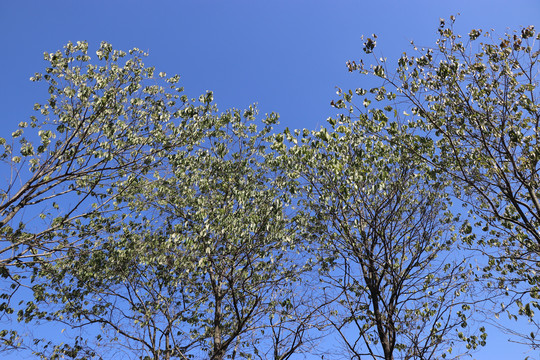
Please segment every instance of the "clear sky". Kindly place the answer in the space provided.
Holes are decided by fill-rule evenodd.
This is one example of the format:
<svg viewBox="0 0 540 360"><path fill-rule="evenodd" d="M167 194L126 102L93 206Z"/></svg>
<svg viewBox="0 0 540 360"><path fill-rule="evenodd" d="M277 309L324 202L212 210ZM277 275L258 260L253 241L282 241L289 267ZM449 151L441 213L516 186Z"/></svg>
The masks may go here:
<svg viewBox="0 0 540 360"><path fill-rule="evenodd" d="M540 26L540 0L475 0L429 1L275 0L271 1L243 0L170 1L110 0L77 1L73 0L56 1L0 0L0 35L2 46L0 66L3 71L0 83L0 137L8 137L20 121L25 121L32 113L33 104L47 99L46 89L28 81L31 75L44 70L43 52L59 50L67 41L88 40L94 50L102 40L110 42L117 49L127 50L135 46L150 53L147 63L170 75L178 73L188 95L193 98L207 90L214 90L215 100L221 110L233 107L244 108L257 101L262 113L274 111L280 113L282 127L316 129L335 113L328 103L335 98L335 86L347 89L366 85L360 77L347 71L345 62L362 57L362 35L378 34L378 52L391 59L410 49L410 41L427 46L434 45L439 18L460 14L455 27L464 34L473 28L494 29L498 32L530 25ZM504 335L490 333L488 347L473 356L477 359L519 359L524 349L509 346ZM527 353L534 359L539 354Z"/></svg>

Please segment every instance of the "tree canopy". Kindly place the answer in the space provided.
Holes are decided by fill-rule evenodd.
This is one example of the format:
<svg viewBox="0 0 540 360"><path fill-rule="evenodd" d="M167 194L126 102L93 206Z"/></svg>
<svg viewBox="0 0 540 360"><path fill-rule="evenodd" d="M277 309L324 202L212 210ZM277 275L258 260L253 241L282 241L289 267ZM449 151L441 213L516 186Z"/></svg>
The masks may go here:
<svg viewBox="0 0 540 360"><path fill-rule="evenodd" d="M404 110L404 116L397 116L391 126L408 128L408 132L433 148L432 155L427 156L408 146L420 161L429 165L433 171L451 176L453 196L465 203L470 210L472 224L465 223L465 242L489 257L479 276L486 280L486 287L502 289L503 295L498 312L504 312L514 303L518 308L510 316L522 315L534 322L534 309L538 308L537 266L538 256L538 163L537 159L540 116L538 102L539 35L532 25L500 37L480 29L473 29L464 37L454 32L455 16L448 21L441 20L436 48L416 49L414 55L402 54L395 72L390 72L384 59L368 68L357 62L348 62L349 70L377 76L383 80L382 86L371 90L377 101L393 100L394 104L387 105L387 110ZM523 334L529 344L537 348L535 333ZM365 51L373 52L374 40L367 39ZM341 106L354 102L348 94L344 94ZM406 106L393 105L400 102Z"/></svg>
<svg viewBox="0 0 540 360"><path fill-rule="evenodd" d="M271 112L260 119L256 107L218 111L210 91L190 100L183 92L178 75L169 76L143 64L146 54L137 49L124 53L103 42L92 57L87 42L69 43L61 50L44 56L48 64L44 74L36 73L31 80L46 83L50 98L34 107L38 114L20 125L9 139L0 138L4 185L0 190L0 273L2 277L2 351L15 351L45 358L98 359L267 359L314 358L426 359L457 358L486 344L488 333L479 321L505 312L512 318L524 317L534 325L531 334L510 329L526 347L538 348L534 311L539 308L537 264L539 252L538 145L538 35L531 25L499 38L476 28L463 38L454 32L452 19L441 22L434 48L414 49L415 55L402 54L394 71L384 58L371 57L376 50L376 36L364 40L365 58L347 62L348 70L380 81L379 87L338 90L339 98L330 102L339 112L321 129L274 130L279 116ZM40 326L58 325L66 329L64 338L28 334L16 322Z"/></svg>

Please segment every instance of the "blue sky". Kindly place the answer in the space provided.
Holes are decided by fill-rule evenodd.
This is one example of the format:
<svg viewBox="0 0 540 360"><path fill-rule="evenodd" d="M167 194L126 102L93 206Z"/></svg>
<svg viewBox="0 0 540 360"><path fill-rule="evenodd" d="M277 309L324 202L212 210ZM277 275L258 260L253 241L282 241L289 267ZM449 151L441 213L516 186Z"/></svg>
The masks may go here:
<svg viewBox="0 0 540 360"><path fill-rule="evenodd" d="M356 60L362 56L362 35L378 34L378 53L391 59L410 49L410 41L427 46L433 46L439 19L460 13L455 27L464 34L473 28L494 29L498 32L530 25L540 26L540 0L488 1L461 0L445 1L352 1L290 0L258 1L252 0L210 1L140 1L136 0L50 1L2 0L0 4L0 35L2 42L0 94L0 137L8 137L20 121L25 121L32 113L33 104L47 99L46 89L28 81L30 76L44 69L43 52L59 50L67 41L88 40L94 49L103 40L110 42L115 48L126 50L137 47L151 53L146 62L171 75L178 73L188 96L195 97L207 90L213 90L215 100L221 110L233 107L244 108L257 101L261 113L274 111L280 113L282 127L315 129L325 124L326 118L335 114L329 103L335 97L336 86L344 89L367 86L359 76L348 72L345 65L347 60ZM477 359L519 359L522 348L507 345L505 335L490 333L488 347L473 356ZM534 358L539 354L527 353Z"/></svg>

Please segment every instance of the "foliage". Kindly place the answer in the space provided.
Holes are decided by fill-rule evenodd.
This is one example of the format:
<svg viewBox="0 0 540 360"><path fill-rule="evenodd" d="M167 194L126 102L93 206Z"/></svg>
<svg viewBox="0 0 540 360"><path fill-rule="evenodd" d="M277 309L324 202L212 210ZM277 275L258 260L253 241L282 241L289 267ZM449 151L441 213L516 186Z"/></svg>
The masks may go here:
<svg viewBox="0 0 540 360"><path fill-rule="evenodd" d="M390 143L389 138L396 139L400 132L385 133L384 127L377 122L383 114L377 112L354 122L343 116L339 119L329 119L334 128L311 132L305 130L300 138L289 135L289 140L296 144L291 147L287 156L300 184L304 186L304 197L301 201L306 211L309 232L317 238L313 246L318 259L320 276L326 295L334 299L336 314L327 318L345 343L347 356L358 358L410 359L415 358L428 359L444 357L452 352L452 340L464 339L472 349L478 344L475 336L469 337L461 332L461 327L466 327L471 308L467 303L468 297L459 295L469 290L468 279L469 273L465 260L448 252L456 249L449 222L456 220L446 213L448 200L444 192L445 180L441 177L429 176L426 166L414 160L405 149ZM367 133L377 130L377 136Z"/></svg>
<svg viewBox="0 0 540 360"><path fill-rule="evenodd" d="M103 212L114 198L110 194L110 187L129 187L130 177L146 173L157 158L165 156L164 146L172 146L163 139L168 119L174 110L182 108L187 99L179 100L181 88L166 94L161 86L149 83L153 76L153 68L146 68L142 62L143 53L136 49L130 51L130 55L120 51L113 51L111 45L103 42L97 53L102 66L91 64L86 43L70 44L61 52L45 54L45 59L51 63L44 74L37 74L30 80L47 82L50 96L47 102L34 107L45 119L40 121L34 115L30 122L22 122L12 136L12 145L2 138L3 151L0 157L11 174L1 192L2 203L0 209L3 247L2 254L15 251L15 255L6 255L2 260L3 267L33 256L40 251L51 253L59 243L55 236L71 223L91 213ZM30 230L24 221L13 223L21 210L30 211L31 206L43 225ZM38 136L38 144L32 144L36 134L31 134L29 138L23 136L28 125ZM174 89L178 76L165 81ZM66 194L70 196L69 204L59 203Z"/></svg>
<svg viewBox="0 0 540 360"><path fill-rule="evenodd" d="M295 233L286 213L288 194L281 189L282 179L266 165L267 154L265 140L277 118L273 113L264 120L264 128L258 131L254 122L255 108L244 112L230 111L218 116L210 113L190 120L203 134L198 140L184 146L171 149L163 163L164 168L124 191L130 210L101 236L81 239L85 244L52 265L42 268L41 275L48 278L43 288L48 300L61 305L53 317L69 324L100 324L103 329L94 343L97 355L113 343L122 346L127 358L180 359L195 357L222 359L226 357L252 358L271 346L262 334L295 322L294 312L280 317L285 303L295 303L292 284L298 281L302 268L302 258L295 253ZM302 335L309 328L304 324L298 324L295 331ZM289 346L297 348L304 343L293 343ZM274 349L286 353L288 348Z"/></svg>
<svg viewBox="0 0 540 360"><path fill-rule="evenodd" d="M383 80L383 86L371 90L377 100L387 104L387 110L395 112L403 125L409 127L409 133L433 142L434 152L432 157L417 152L418 159L429 164L433 170L451 175L455 197L468 204L476 221L472 222L478 230L473 232L470 224L466 224L468 235L465 240L468 245L490 255L480 276L486 279L488 287L502 290L501 311L505 311L513 304L517 304L519 314L534 322L534 308L538 309L538 278L536 274L540 240L540 204L538 200L539 113L538 96L539 52L537 42L540 37L532 25L498 39L488 32L476 28L463 38L452 30L455 18L451 17L450 26L442 19L436 48L414 49L419 55L402 55L394 72L389 70L385 59L377 60L369 69L360 62L348 62L349 70L373 75ZM354 109L352 97L345 92L337 107ZM533 346L538 346L533 334L525 336ZM357 94L364 94L365 90L357 89ZM405 119L398 115L404 109ZM477 237L481 230L484 235Z"/></svg>
<svg viewBox="0 0 540 360"><path fill-rule="evenodd" d="M30 80L46 83L50 98L43 104L36 104L34 108L38 114L28 122L21 122L9 140L0 138L2 171L6 176L0 191L0 270L5 282L2 311L8 314L12 312L11 299L12 290L28 285L23 278L28 274L27 267L37 268L43 263L62 256L80 245L77 241L87 232L88 237L115 221L112 215L108 221L101 221L105 214L121 213L121 198L126 190L136 185L139 178L158 165L170 148L182 143L194 133L189 129L181 133L173 133L168 129L170 117L189 117L206 109L184 108L188 98L181 96L182 88L177 88L178 76L166 79L164 74L154 75L154 69L143 65L144 53L135 48L128 53L114 50L110 44L102 43L97 52L97 60L90 59L87 42L68 43L61 52L44 53L48 66L43 74L37 73ZM13 341L4 341L10 347Z"/></svg>
<svg viewBox="0 0 540 360"><path fill-rule="evenodd" d="M190 101L178 86L179 76L168 77L143 64L144 53L135 49L126 54L103 42L91 60L86 43L69 44L61 51L44 55L50 66L31 80L47 83L49 100L34 107L40 115L20 124L9 140L0 139L3 174L9 174L0 190L0 274L3 279L1 317L31 324L62 324L73 340L37 339L32 343L34 354L46 358L100 359L112 357L146 359L229 358L288 359L303 353L327 355L317 341L329 333L340 337L350 358L425 359L456 357L462 341L467 352L485 344L487 334L482 326L478 334L470 323L494 291L513 318L521 314L533 322L539 291L536 270L540 252L538 184L538 69L537 32L530 26L497 40L480 30L472 30L465 40L453 32L453 16L449 27L442 20L436 48L417 50L419 56L401 55L395 71L389 70L385 59L376 59L370 68L361 61L348 62L349 70L381 79L382 85L371 89L338 90L339 99L330 104L343 112L318 131L299 130L274 133L277 115L269 114L258 124L255 108L218 113L210 91ZM12 328L0 331L4 351L30 346L28 340ZM17 313L13 302L20 287L30 288L35 299L24 299ZM453 202L458 201L471 209L469 219L461 223ZM376 51L375 35L365 41L365 53ZM469 255L480 254L482 268L475 268ZM522 335L529 345L538 346L534 333ZM475 291L480 282L487 288Z"/></svg>

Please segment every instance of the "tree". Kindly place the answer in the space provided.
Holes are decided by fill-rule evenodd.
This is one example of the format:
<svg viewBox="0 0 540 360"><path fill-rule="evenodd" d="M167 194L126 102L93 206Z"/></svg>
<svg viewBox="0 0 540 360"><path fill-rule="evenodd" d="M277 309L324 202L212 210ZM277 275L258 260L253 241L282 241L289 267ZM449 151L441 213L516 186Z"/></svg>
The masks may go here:
<svg viewBox="0 0 540 360"><path fill-rule="evenodd" d="M2 188L2 202L0 207L2 236L3 268L23 259L36 257L35 251L43 251L48 255L57 244L57 239L51 234L77 219L84 218L85 214L100 212L113 198L106 193L109 187L116 186L130 175L144 174L159 155L163 156L162 142L157 143L175 106L183 107L185 100L180 101L176 92L166 94L160 86L147 84L153 77L153 68L146 68L142 62L143 53L136 49L130 51L130 57L122 67L118 63L128 55L120 51L113 51L111 45L103 42L97 53L102 66L91 65L87 43L67 44L63 52L45 53L45 58L51 63L44 74L36 74L31 81L47 81L50 97L45 105L36 104L34 109L47 118L41 121L33 116L30 122L22 122L12 136L19 144L7 144L5 139L0 140L4 148L1 158L9 171L10 177ZM28 229L25 223L14 223L19 213L39 206L34 215L43 220L44 225L36 229ZM29 138L23 137L24 129L29 126L37 131L39 144L32 143L36 134L31 134ZM70 196L71 205L59 210L58 198ZM100 203L88 209L88 203L98 199ZM172 86L178 81L177 77L167 80ZM5 255L14 250L14 255ZM52 213L58 213L54 219Z"/></svg>
<svg viewBox="0 0 540 360"><path fill-rule="evenodd" d="M296 137L286 131L285 136L294 144L285 154L290 166L306 196L302 201L311 235L315 239L313 247L318 259L320 277L325 295L334 299L335 315L327 318L344 342L348 357L382 359L433 359L450 355L453 342L459 338L467 342L467 348L475 348L479 343L484 344L485 335L480 339L455 330L466 327L471 308L467 297L458 295L470 290L467 280L470 274L465 259L459 259L459 255L450 256L456 237L450 234L452 218L447 217L447 197L444 191L446 183L442 177L430 176L425 165L417 161L404 149L389 142L390 133L395 137L401 136L396 128L388 133L378 122L385 123L387 119L382 111L377 110L355 122L342 115L339 119L330 119L331 129L322 128L319 132L296 132ZM285 139L279 136L276 148ZM376 132L379 136L370 135L370 131Z"/></svg>
<svg viewBox="0 0 540 360"><path fill-rule="evenodd" d="M291 197L284 189L284 176L268 167L273 154L267 150L266 139L278 117L272 113L263 122L264 128L258 131L254 121L255 108L242 112L236 110L217 115L210 113L190 119L191 126L202 135L185 146L171 148L161 170L131 186L124 193L129 211L96 236L88 237L85 232L79 240L84 244L53 264L41 268L40 276L46 278L39 287L42 301L53 302L59 307L49 318L77 327L98 324L103 329L95 340L84 346L55 346L53 353L77 357L85 348L89 358L102 356L108 345L128 358L149 359L182 359L197 357L214 359L235 358L263 358L269 349L275 349L276 359L284 359L309 342L307 316L287 306L299 301L291 290L299 287L305 260L294 250L298 243L286 209ZM284 335L291 328L299 341L289 341L280 335L282 345L276 346L267 340L264 334L279 332ZM211 93L201 99L206 107L210 105Z"/></svg>
<svg viewBox="0 0 540 360"><path fill-rule="evenodd" d="M29 286L22 280L46 262L53 262L78 246L83 233L99 231L97 226L89 226L100 222L103 228L121 212L123 194L160 163L170 148L183 143L194 133L192 129L177 128L177 134L169 130L171 116L189 116L182 112L188 98L181 96L182 88L177 88L178 76L166 79L164 74L154 75L154 69L143 65L144 53L135 48L128 53L114 50L110 44L102 43L97 52L97 62L93 62L88 54L88 44L84 42L68 43L62 51L44 54L49 65L43 74L37 73L30 80L46 83L49 94L47 102L33 106L39 115L19 124L19 129L12 133L12 140L0 139L3 183L0 187L0 273L4 279L1 309L4 315L13 312L10 301L12 292L20 286ZM5 337L4 344L9 347L14 344L13 338ZM194 112L206 110L190 108ZM5 329L2 336L10 333ZM31 300L27 305L33 307Z"/></svg>
<svg viewBox="0 0 540 360"><path fill-rule="evenodd" d="M349 70L377 76L383 80L383 86L371 90L377 100L386 101L392 107L412 113L401 120L401 124L408 127L410 135L423 137L426 142L433 142L434 156L417 155L419 160L428 163L433 170L451 175L455 197L467 203L474 217L480 219L475 224L478 231L472 232L471 224L465 224L469 234L465 242L489 256L482 277L488 280L487 286L502 289L502 312L515 303L518 307L517 314L526 316L534 324L534 308L538 309L539 290L537 273L540 250L540 215L538 161L540 153L539 132L540 115L538 101L539 50L536 42L540 36L531 25L497 39L490 33L475 28L464 38L453 31L455 17L451 17L450 25L441 19L437 44L434 48L416 50L418 55L401 55L395 72L389 71L383 58L368 68L361 62L348 62ZM338 106L347 107L353 104L352 96L346 93ZM528 343L535 347L539 346L534 333L523 335ZM373 51L375 39L367 39L365 49L368 53ZM365 94L365 90L357 89L358 94Z"/></svg>

